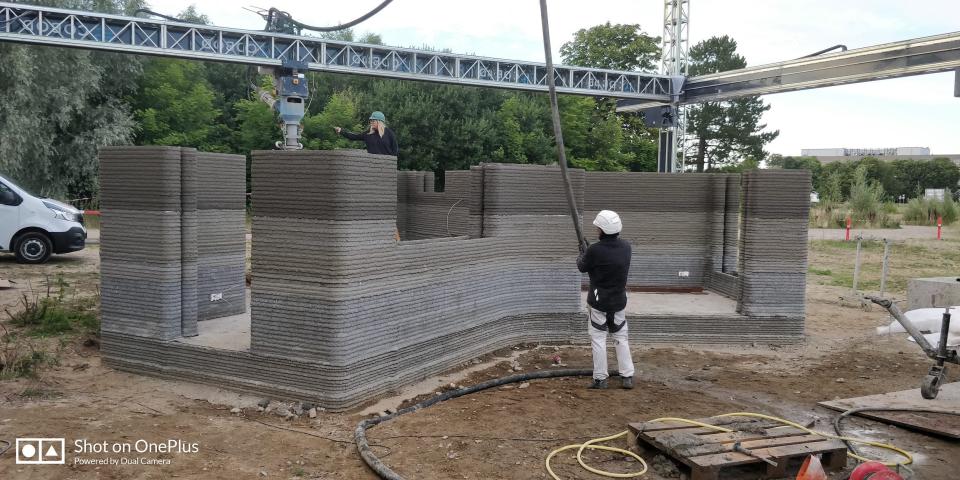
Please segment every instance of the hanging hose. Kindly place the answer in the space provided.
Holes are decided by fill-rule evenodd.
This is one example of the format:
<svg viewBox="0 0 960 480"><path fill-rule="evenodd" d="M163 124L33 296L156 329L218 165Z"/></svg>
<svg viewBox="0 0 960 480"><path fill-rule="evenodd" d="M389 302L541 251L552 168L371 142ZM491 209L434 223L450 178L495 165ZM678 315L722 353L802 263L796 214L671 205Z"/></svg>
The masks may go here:
<svg viewBox="0 0 960 480"><path fill-rule="evenodd" d="M572 187L569 178L560 118L555 82L555 72L552 57L546 0L540 0L541 19L547 71L545 81L548 86L551 108L552 120L558 153L560 168L564 183L567 202L576 233L578 244L583 251L588 245L583 234Z"/></svg>
<svg viewBox="0 0 960 480"><path fill-rule="evenodd" d="M273 7L268 10L267 17L268 25L277 19L282 19L297 27L302 30L307 30L319 32L334 32L352 27L370 18L375 15L393 1L391 0L384 0L375 8L358 18L346 23L333 26L318 27L306 24L293 19L290 14Z"/></svg>

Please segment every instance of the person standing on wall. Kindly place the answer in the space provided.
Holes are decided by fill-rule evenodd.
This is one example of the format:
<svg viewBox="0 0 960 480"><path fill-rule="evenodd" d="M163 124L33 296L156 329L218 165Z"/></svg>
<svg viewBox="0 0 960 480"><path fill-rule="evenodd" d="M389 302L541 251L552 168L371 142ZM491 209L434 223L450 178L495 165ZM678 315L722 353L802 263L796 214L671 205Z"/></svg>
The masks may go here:
<svg viewBox="0 0 960 480"><path fill-rule="evenodd" d="M581 252L577 259L577 266L580 272L588 273L590 280L590 288L588 292L588 331L591 338L593 365L593 383L587 388L604 390L608 385L606 342L608 332L612 335L623 389L633 389L634 368L628 342L628 329L625 314L625 309L627 302L626 287L632 252L631 244L618 237L623 227L618 213L608 210L601 210L592 223L598 228L599 241L585 249L581 246Z"/></svg>
<svg viewBox="0 0 960 480"><path fill-rule="evenodd" d="M362 141L366 144L367 152L373 154L378 154L398 156L398 144L395 136L392 130L385 125L385 117L382 112L376 111L371 114L369 121L369 130L364 133L354 133L345 131L340 127L334 127L336 133L348 139L358 141Z"/></svg>

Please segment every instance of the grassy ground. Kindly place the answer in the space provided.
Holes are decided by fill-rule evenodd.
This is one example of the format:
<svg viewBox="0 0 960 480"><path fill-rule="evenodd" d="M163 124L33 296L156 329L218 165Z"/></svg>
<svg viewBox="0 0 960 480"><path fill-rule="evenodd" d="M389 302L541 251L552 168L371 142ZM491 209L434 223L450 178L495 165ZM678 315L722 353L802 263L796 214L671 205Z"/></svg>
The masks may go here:
<svg viewBox="0 0 960 480"><path fill-rule="evenodd" d="M919 239L891 242L889 271L885 290L894 295L905 295L908 278L957 275L960 270L960 227L945 228L944 240ZM808 283L852 288L856 249L856 241L814 240L809 242ZM879 291L881 280L882 262L884 250L883 242L864 240L862 244L860 276L857 288L862 291Z"/></svg>

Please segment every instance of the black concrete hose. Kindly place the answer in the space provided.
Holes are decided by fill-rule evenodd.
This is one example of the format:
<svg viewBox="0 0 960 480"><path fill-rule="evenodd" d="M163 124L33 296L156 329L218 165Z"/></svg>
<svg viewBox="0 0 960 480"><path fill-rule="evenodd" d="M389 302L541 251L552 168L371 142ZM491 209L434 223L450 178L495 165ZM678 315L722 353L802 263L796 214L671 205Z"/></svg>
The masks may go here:
<svg viewBox="0 0 960 480"><path fill-rule="evenodd" d="M583 233L573 191L569 178L560 118L555 82L555 71L552 57L546 0L540 0L541 19L543 35L543 39L547 72L546 73L545 81L548 86L551 108L552 120L558 153L558 161L563 179L569 212L572 219L577 237L578 244L583 251L588 245Z"/></svg>
<svg viewBox="0 0 960 480"><path fill-rule="evenodd" d="M421 402L388 415L364 420L359 423L355 430L355 441L359 452L363 460L382 480L404 480L404 478L385 465L372 451L366 437L366 430L372 427L402 415L420 410L445 401L491 388L513 383L536 379L590 376L594 375L592 369L564 369L562 370L544 370L508 376L486 381L475 385L446 392L432 397ZM617 371L610 371L611 376L619 375Z"/></svg>

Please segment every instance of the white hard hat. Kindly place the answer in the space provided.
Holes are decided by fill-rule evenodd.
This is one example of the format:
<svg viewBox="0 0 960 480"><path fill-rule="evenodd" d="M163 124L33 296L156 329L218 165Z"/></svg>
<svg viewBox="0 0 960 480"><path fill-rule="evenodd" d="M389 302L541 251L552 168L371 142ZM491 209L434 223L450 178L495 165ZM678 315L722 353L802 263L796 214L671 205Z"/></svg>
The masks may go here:
<svg viewBox="0 0 960 480"><path fill-rule="evenodd" d="M601 229L607 235L620 233L622 229L622 225L620 217L616 212L609 210L601 210L598 214L592 224Z"/></svg>

